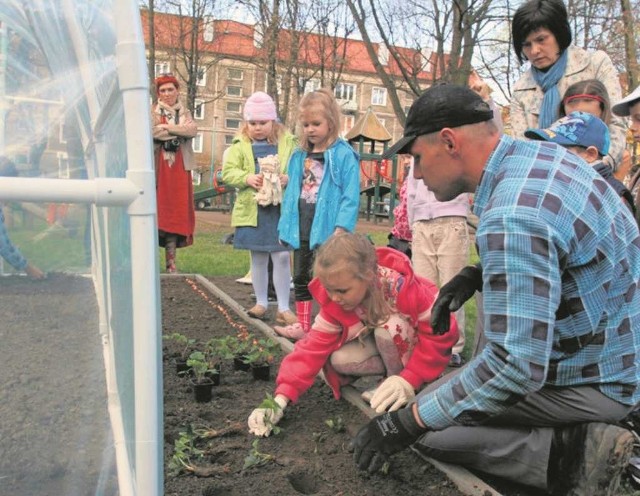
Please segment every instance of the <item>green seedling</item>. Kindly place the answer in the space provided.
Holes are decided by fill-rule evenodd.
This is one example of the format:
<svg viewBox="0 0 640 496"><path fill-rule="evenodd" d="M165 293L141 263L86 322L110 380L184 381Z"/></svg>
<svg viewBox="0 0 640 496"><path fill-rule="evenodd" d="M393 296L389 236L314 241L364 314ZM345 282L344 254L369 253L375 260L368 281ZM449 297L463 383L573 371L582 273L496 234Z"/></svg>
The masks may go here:
<svg viewBox="0 0 640 496"><path fill-rule="evenodd" d="M326 432L313 432L312 435L312 439L314 443L314 454L318 454L318 445L326 440L328 433Z"/></svg>
<svg viewBox="0 0 640 496"><path fill-rule="evenodd" d="M336 416L338 417L333 417L326 420L324 422L333 432L337 433L341 433L345 431L345 426L343 420L340 416Z"/></svg>
<svg viewBox="0 0 640 496"><path fill-rule="evenodd" d="M276 402L274 397L267 392L264 400L259 404L258 408L265 409L270 409L276 412L282 409L281 408L280 405ZM268 415L265 415L264 421L266 426L271 428L272 435L277 435L281 432L281 428L277 425L272 423Z"/></svg>
<svg viewBox="0 0 640 496"><path fill-rule="evenodd" d="M196 340L188 337L180 333L175 332L168 335L163 335L163 339L169 341L176 343L180 349L180 357L184 360L186 360L192 348L195 346Z"/></svg>
<svg viewBox="0 0 640 496"><path fill-rule="evenodd" d="M195 382L200 384L204 382L208 373L218 373L211 365L206 356L203 352L199 351L193 351L187 360L187 366L191 367L193 371Z"/></svg>
<svg viewBox="0 0 640 496"><path fill-rule="evenodd" d="M248 364L257 365L264 365L273 363L276 355L281 349L279 344L275 341L269 338L261 339L253 338L250 343L250 346L246 353L243 361Z"/></svg>
<svg viewBox="0 0 640 496"><path fill-rule="evenodd" d="M258 448L259 443L259 439L255 439L252 444L252 448L249 454L245 459L243 467L243 470L247 469L254 466L262 466L267 464L275 460L275 457L272 455L260 452Z"/></svg>
<svg viewBox="0 0 640 496"><path fill-rule="evenodd" d="M168 467L170 474L174 476L179 474L184 471L193 472L197 469L195 465L197 461L201 460L204 456L204 452L196 447L195 443L198 436L190 425L186 431L180 432L180 436L174 441L174 453L169 462Z"/></svg>

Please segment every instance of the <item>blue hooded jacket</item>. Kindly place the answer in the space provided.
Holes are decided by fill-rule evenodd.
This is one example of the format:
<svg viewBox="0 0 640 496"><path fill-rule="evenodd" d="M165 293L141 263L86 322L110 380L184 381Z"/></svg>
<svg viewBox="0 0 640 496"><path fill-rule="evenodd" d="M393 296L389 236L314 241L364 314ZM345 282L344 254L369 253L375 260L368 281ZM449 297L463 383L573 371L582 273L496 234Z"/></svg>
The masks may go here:
<svg viewBox="0 0 640 496"><path fill-rule="evenodd" d="M324 164L325 170L318 193L315 213L310 235L310 248L314 249L323 243L334 231L337 226L353 233L358 218L360 195L360 178L359 155L345 140L340 138L324 152ZM299 201L301 192L304 164L307 152L298 148L292 156L288 165L289 182L286 188L281 209L281 215L278 227L279 238L294 249L300 248Z"/></svg>

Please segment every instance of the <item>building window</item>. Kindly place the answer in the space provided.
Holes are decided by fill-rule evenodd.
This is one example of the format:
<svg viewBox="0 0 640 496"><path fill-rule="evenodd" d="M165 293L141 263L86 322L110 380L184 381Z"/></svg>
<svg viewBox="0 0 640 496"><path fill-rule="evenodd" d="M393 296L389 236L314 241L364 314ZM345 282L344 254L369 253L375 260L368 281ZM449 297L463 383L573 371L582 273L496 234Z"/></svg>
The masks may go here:
<svg viewBox="0 0 640 496"><path fill-rule="evenodd" d="M233 143L234 135L225 135L224 137L225 145L228 146L232 144Z"/></svg>
<svg viewBox="0 0 640 496"><path fill-rule="evenodd" d="M207 76L206 68L198 68L198 76L196 80L196 85L199 86L206 86Z"/></svg>
<svg viewBox="0 0 640 496"><path fill-rule="evenodd" d="M232 96L238 97L242 97L242 87L240 86L227 86L227 95Z"/></svg>
<svg viewBox="0 0 640 496"><path fill-rule="evenodd" d="M386 119L380 118L378 119L381 125L386 129Z"/></svg>
<svg viewBox="0 0 640 496"><path fill-rule="evenodd" d="M232 68L228 68L227 71L227 78L230 80L243 80L243 70Z"/></svg>
<svg viewBox="0 0 640 496"><path fill-rule="evenodd" d="M353 127L355 122L355 116L353 115L343 115L343 119L342 134L343 136L347 134Z"/></svg>
<svg viewBox="0 0 640 496"><path fill-rule="evenodd" d="M356 86L352 84L338 83L335 88L334 93L338 100L355 101Z"/></svg>
<svg viewBox="0 0 640 496"><path fill-rule="evenodd" d="M195 153L202 153L203 149L203 137L202 133L197 133L195 137L193 138L192 143L192 148Z"/></svg>
<svg viewBox="0 0 640 496"><path fill-rule="evenodd" d="M305 80L301 77L299 80L299 86L302 90L302 93L305 94L315 91L321 88L320 80L316 79Z"/></svg>
<svg viewBox="0 0 640 496"><path fill-rule="evenodd" d="M170 66L168 62L156 62L155 65L155 76L156 78L163 74L166 74L170 72Z"/></svg>
<svg viewBox="0 0 640 496"><path fill-rule="evenodd" d="M387 100L387 92L386 88L376 87L372 87L371 105L386 106Z"/></svg>
<svg viewBox="0 0 640 496"><path fill-rule="evenodd" d="M196 99L194 103L194 113L193 115L194 119L200 120L204 119L205 108L204 101L199 99Z"/></svg>
<svg viewBox="0 0 640 496"><path fill-rule="evenodd" d="M201 183L202 178L202 174L198 171L194 170L191 170L192 182L194 186L199 186Z"/></svg>
<svg viewBox="0 0 640 496"><path fill-rule="evenodd" d="M226 110L227 112L240 113L241 111L241 103L239 102L227 102L226 105Z"/></svg>
<svg viewBox="0 0 640 496"><path fill-rule="evenodd" d="M226 119L225 122L225 127L229 129L239 129L240 127L241 120L239 119Z"/></svg>

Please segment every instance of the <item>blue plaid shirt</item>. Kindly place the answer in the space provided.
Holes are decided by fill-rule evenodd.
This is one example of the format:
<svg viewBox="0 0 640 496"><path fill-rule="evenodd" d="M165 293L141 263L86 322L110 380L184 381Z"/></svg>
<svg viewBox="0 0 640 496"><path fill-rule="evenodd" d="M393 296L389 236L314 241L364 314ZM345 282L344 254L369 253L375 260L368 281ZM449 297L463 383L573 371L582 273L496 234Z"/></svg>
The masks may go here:
<svg viewBox="0 0 640 496"><path fill-rule="evenodd" d="M598 173L575 155L552 143L536 141L520 141L504 135L488 160L475 196L474 212L480 217L476 240L483 269L484 327L488 343L485 349L455 378L435 391L420 398L418 405L420 415L428 427L438 430L454 425L472 425L480 423L543 387L596 385L602 393L618 402L630 405L638 402L640 330L640 236L634 219L615 192Z"/></svg>

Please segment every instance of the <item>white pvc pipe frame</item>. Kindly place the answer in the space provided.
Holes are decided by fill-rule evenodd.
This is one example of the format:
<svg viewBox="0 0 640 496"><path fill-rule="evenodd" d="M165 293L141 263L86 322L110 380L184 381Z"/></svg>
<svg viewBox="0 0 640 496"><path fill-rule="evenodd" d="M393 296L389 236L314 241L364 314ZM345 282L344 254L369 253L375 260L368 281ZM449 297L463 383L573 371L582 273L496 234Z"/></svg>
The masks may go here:
<svg viewBox="0 0 640 496"><path fill-rule="evenodd" d="M114 0L115 23L117 39L116 55L119 84L124 103L128 166L125 178L98 178L91 180L72 180L37 178L0 178L0 200L83 203L99 206L126 206L130 219L132 282L132 313L134 344L135 408L135 481L125 481L119 478L121 495L163 496L162 405L162 396L160 350L160 328L157 293L149 288L160 287L156 264L157 237L155 188L150 121L146 116L150 115L148 74L146 66L145 50L137 3L131 0ZM65 1L65 8L73 2Z"/></svg>

